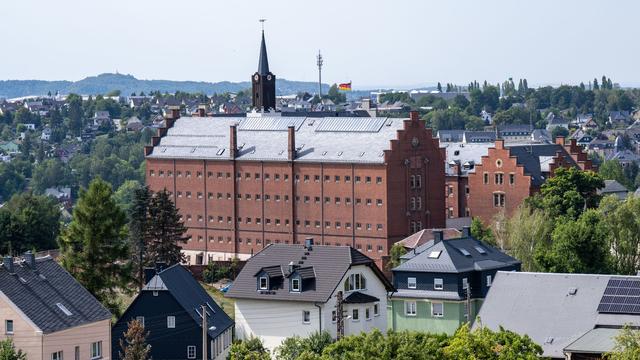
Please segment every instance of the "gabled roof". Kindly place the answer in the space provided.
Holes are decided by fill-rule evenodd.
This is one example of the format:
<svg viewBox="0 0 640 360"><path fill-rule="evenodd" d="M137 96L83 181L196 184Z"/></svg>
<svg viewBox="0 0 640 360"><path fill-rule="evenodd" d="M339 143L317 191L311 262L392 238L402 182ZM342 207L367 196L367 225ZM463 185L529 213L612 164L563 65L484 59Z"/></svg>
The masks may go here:
<svg viewBox="0 0 640 360"><path fill-rule="evenodd" d="M481 324L495 330L502 326L507 329L530 337L544 349L544 356L564 359L563 349L586 333L598 326L620 327L628 322L635 326L640 325L640 316L621 314L599 314L597 309L611 276L607 275L536 273L509 272L497 272L490 290L479 312L480 321L475 323L474 328ZM572 296L570 289L576 289Z"/></svg>
<svg viewBox="0 0 640 360"><path fill-rule="evenodd" d="M398 244L399 244L408 249L413 249L424 244L428 242L432 242L434 238L433 229L423 229L399 241ZM459 238L463 233L457 229L453 228L445 228L447 229L442 229L444 237L444 239Z"/></svg>
<svg viewBox="0 0 640 360"><path fill-rule="evenodd" d="M164 287L164 291L168 291L180 305L192 318L197 325L201 326L202 322L201 311L201 305L207 304L208 308L207 313L208 313L207 324L209 327L208 332L209 336L215 338L231 326L233 326L233 322L196 280L189 271L178 263L163 270L154 276L141 291L155 291L162 290L157 287Z"/></svg>
<svg viewBox="0 0 640 360"><path fill-rule="evenodd" d="M559 152L565 162L573 166L577 166L576 162L567 152L563 146L556 144L534 144L530 145L522 145L508 146L511 155L517 157L517 163L523 166L525 173L531 176L532 185L540 185L546 181L545 175L549 170L550 162Z"/></svg>
<svg viewBox="0 0 640 360"><path fill-rule="evenodd" d="M627 193L628 189L621 184L615 180L604 180L605 184L604 188L598 190L599 195L600 194L609 194L622 192Z"/></svg>
<svg viewBox="0 0 640 360"><path fill-rule="evenodd" d="M35 259L35 269L31 268L24 262L14 262L14 273L10 273L4 266L0 266L0 291L33 323L46 334L55 332L111 318L111 313L66 271L51 258L47 257Z"/></svg>
<svg viewBox="0 0 640 360"><path fill-rule="evenodd" d="M351 293L344 299L344 303L350 304L354 304L371 303L378 302L379 300L378 298L367 294L362 293L358 291L356 291Z"/></svg>
<svg viewBox="0 0 640 360"><path fill-rule="evenodd" d="M345 274L353 265L364 265L370 267L387 289L391 290L392 286L375 264L373 260L356 250L348 246L337 246L313 245L311 249L307 249L304 245L270 244L251 258L247 262L226 295L231 298L257 299L264 300L282 300L316 302L325 303L333 293ZM257 279L255 275L261 269L276 266L280 266L288 272L288 267L291 262L298 266L297 270L307 273L305 269L312 268L315 275L315 287L296 293L289 293L289 281L284 281L281 288L271 290L267 292L257 291ZM369 282L375 279L368 279Z"/></svg>
<svg viewBox="0 0 640 360"><path fill-rule="evenodd" d="M461 237L463 238L436 241L430 241L407 253L401 257L404 263L391 270L395 272L399 271L420 272L459 273L473 271L481 271L506 267L520 264L520 261L482 242L471 237ZM437 258L434 254L438 254Z"/></svg>

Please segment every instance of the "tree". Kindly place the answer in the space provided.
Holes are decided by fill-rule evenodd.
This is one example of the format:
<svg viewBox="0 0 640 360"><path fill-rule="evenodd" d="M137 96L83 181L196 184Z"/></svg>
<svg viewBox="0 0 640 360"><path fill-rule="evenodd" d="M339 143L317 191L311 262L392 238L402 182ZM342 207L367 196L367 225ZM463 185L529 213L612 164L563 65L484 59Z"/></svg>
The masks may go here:
<svg viewBox="0 0 640 360"><path fill-rule="evenodd" d="M27 360L27 355L20 349L16 350L11 337L10 337L0 341L0 360Z"/></svg>
<svg viewBox="0 0 640 360"><path fill-rule="evenodd" d="M253 337L243 341L235 341L232 345L229 351L229 355L227 356L227 360L272 360L268 350L264 346L260 338L253 338Z"/></svg>
<svg viewBox="0 0 640 360"><path fill-rule="evenodd" d="M150 265L151 261L147 255L147 250L149 243L149 229L150 219L149 208L152 197L150 189L146 186L142 187L138 183L138 187L133 190L133 195L131 201L131 205L128 211L129 219L129 243L132 253L133 265L137 271L136 276L140 290L144 286L145 282L151 279L144 279L144 267Z"/></svg>
<svg viewBox="0 0 640 360"><path fill-rule="evenodd" d="M611 263L608 242L602 240L607 238L607 231L604 218L601 213L594 209L588 209L576 220L565 218L558 220L552 234L552 242L549 249L538 247L534 258L544 272L572 273L608 273L611 268Z"/></svg>
<svg viewBox="0 0 640 360"><path fill-rule="evenodd" d="M169 193L165 190L155 193L151 200L149 207L149 216L151 220L149 227L148 235L150 240L147 250L148 258L155 262L163 262L169 265L179 263L183 260L180 243L184 243L188 240L185 236L186 228L181 220L181 216L170 197Z"/></svg>
<svg viewBox="0 0 640 360"><path fill-rule="evenodd" d="M25 176L19 173L12 161L12 163L5 164L7 163L0 163L0 200L5 200L9 199L12 195L23 190L26 184Z"/></svg>
<svg viewBox="0 0 640 360"><path fill-rule="evenodd" d="M603 199L600 204L598 210L606 220L605 225L607 237L611 253L612 261L612 269L615 273L620 274L635 275L640 265L640 198L633 196L628 197L625 201L620 202L616 196L608 196Z"/></svg>
<svg viewBox="0 0 640 360"><path fill-rule="evenodd" d="M635 360L640 358L640 331L629 326L630 325L625 325L619 332L615 339L615 345L613 350L604 357L608 360Z"/></svg>
<svg viewBox="0 0 640 360"><path fill-rule="evenodd" d="M0 226L0 250L6 253L24 252L30 250L47 250L56 248L56 241L60 231L60 208L54 199L44 196L36 196L30 193L23 193L18 195L14 195L0 211Z"/></svg>
<svg viewBox="0 0 640 360"><path fill-rule="evenodd" d="M525 204L522 204L507 222L507 241L510 247L509 251L511 255L520 260L524 271L540 271L540 266L536 263L534 255L537 248L549 248L551 241L551 233L553 229L553 223L542 210L537 209L533 209Z"/></svg>
<svg viewBox="0 0 640 360"><path fill-rule="evenodd" d="M145 342L150 332L145 332L144 325L135 318L128 323L127 331L123 334L124 338L120 339L119 343L121 351L119 351L119 358L123 360L145 360L150 359L151 346Z"/></svg>
<svg viewBox="0 0 640 360"><path fill-rule="evenodd" d="M561 137L565 137L569 136L569 130L566 128L561 126L557 126L555 127L554 127L551 133L553 139L560 136Z"/></svg>
<svg viewBox="0 0 640 360"><path fill-rule="evenodd" d="M33 171L33 176L31 185L37 193L44 193L47 188L62 186L70 186L75 183L69 166L58 159L48 159L37 164Z"/></svg>
<svg viewBox="0 0 640 360"><path fill-rule="evenodd" d="M68 123L68 127L72 134L76 136L80 136L82 129L83 125L82 118L83 120L82 102L82 98L75 94L70 94L67 98L69 120Z"/></svg>
<svg viewBox="0 0 640 360"><path fill-rule="evenodd" d="M501 327L498 331L494 331L482 326L475 330L471 331L467 322L456 331L450 342L450 344L443 349L447 359L485 359L506 360L515 359L530 360L539 359L543 352L542 347L535 343L526 335L520 335L511 331L506 330Z"/></svg>
<svg viewBox="0 0 640 360"><path fill-rule="evenodd" d="M322 354L325 348L333 342L331 335L328 332L324 331L322 332L314 332L309 336L304 338L297 336L290 337L284 340L280 346L275 349L275 358L279 360L298 360L304 353L308 357L314 355L318 357Z"/></svg>
<svg viewBox="0 0 640 360"><path fill-rule="evenodd" d="M114 299L118 289L125 289L130 279L129 253L126 226L126 214L116 205L110 185L98 178L91 182L87 190L81 190L79 199L73 211L73 220L64 232L59 241L62 265L92 294L113 311L119 311Z"/></svg>
<svg viewBox="0 0 640 360"><path fill-rule="evenodd" d="M400 265L401 261L401 256L407 253L407 252L406 248L399 243L394 243L391 249L389 254L390 256L389 261L387 265L388 269L392 269Z"/></svg>
<svg viewBox="0 0 640 360"><path fill-rule="evenodd" d="M478 218L473 218L472 221L470 230L473 237L486 243L495 247L496 243L495 238L490 228L484 226L483 222Z"/></svg>
<svg viewBox="0 0 640 360"><path fill-rule="evenodd" d="M598 174L604 179L609 180L615 180L621 184L629 188L631 187L630 181L628 179L625 175L624 170L622 166L618 160L614 159L612 160L605 160L600 166L598 170Z"/></svg>
<svg viewBox="0 0 640 360"><path fill-rule="evenodd" d="M127 180L115 191L114 196L116 203L126 214L130 214L130 210L133 205L135 196L135 192L139 189L143 187L138 180Z"/></svg>
<svg viewBox="0 0 640 360"><path fill-rule="evenodd" d="M338 104L346 102L346 95L340 92L337 85L333 84L330 88L328 92L324 97L325 97L331 100L336 104Z"/></svg>

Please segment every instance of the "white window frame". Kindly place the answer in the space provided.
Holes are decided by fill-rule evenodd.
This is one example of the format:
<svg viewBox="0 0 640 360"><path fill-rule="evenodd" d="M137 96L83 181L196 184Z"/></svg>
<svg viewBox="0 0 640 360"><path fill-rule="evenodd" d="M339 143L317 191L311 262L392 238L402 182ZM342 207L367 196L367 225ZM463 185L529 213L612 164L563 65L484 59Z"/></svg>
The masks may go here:
<svg viewBox="0 0 640 360"><path fill-rule="evenodd" d="M303 310L302 313L302 323L305 324L310 324L311 321L310 316L310 311L308 310Z"/></svg>
<svg viewBox="0 0 640 360"><path fill-rule="evenodd" d="M175 320L176 320L175 316L167 316L167 328L175 328L175 324L176 324Z"/></svg>
<svg viewBox="0 0 640 360"><path fill-rule="evenodd" d="M337 312L336 310L332 310L332 323L336 323L337 321Z"/></svg>
<svg viewBox="0 0 640 360"><path fill-rule="evenodd" d="M442 278L434 278L434 290L443 290L444 286L444 283Z"/></svg>
<svg viewBox="0 0 640 360"><path fill-rule="evenodd" d="M187 359L196 359L196 346L194 345L188 345L187 348Z"/></svg>
<svg viewBox="0 0 640 360"><path fill-rule="evenodd" d="M136 316L136 320L141 323L142 327L144 328L145 324L145 317L143 316Z"/></svg>
<svg viewBox="0 0 640 360"><path fill-rule="evenodd" d="M9 335L13 335L14 333L14 321L11 319L7 319L9 320L5 320L5 334ZM9 324L10 324L11 330L9 330Z"/></svg>
<svg viewBox="0 0 640 360"><path fill-rule="evenodd" d="M374 316L378 316L380 315L379 308L379 303L375 303L373 308Z"/></svg>
<svg viewBox="0 0 640 360"><path fill-rule="evenodd" d="M492 275L486 275L486 285L487 287L491 287L492 283Z"/></svg>
<svg viewBox="0 0 640 360"><path fill-rule="evenodd" d="M300 282L300 278L295 277L297 278L291 278L291 291L294 292L300 292L301 290ZM296 284L297 284L297 286L293 285Z"/></svg>
<svg viewBox="0 0 640 360"><path fill-rule="evenodd" d="M372 310L368 307L365 307L365 320L368 321L372 320L371 311Z"/></svg>
<svg viewBox="0 0 640 360"><path fill-rule="evenodd" d="M442 302L432 302L431 305L431 313L432 317L436 317L440 318L444 317L444 303ZM441 313L436 314L434 311L434 305L439 305L443 308L442 309Z"/></svg>
<svg viewBox="0 0 640 360"><path fill-rule="evenodd" d="M268 288L268 278L264 276L261 276L259 279L259 289L262 290L267 290ZM262 280L266 281L265 282L265 286L263 288L262 284Z"/></svg>
<svg viewBox="0 0 640 360"><path fill-rule="evenodd" d="M359 310L358 308L354 308L353 310L352 308L352 321L355 322L359 322L360 320L359 314Z"/></svg>
<svg viewBox="0 0 640 360"><path fill-rule="evenodd" d="M414 277L408 277L407 280L407 285L408 289L416 289L417 287L417 279Z"/></svg>
<svg viewBox="0 0 640 360"><path fill-rule="evenodd" d="M102 358L102 341L99 341L91 343L90 353L91 351L91 359L98 359Z"/></svg>
<svg viewBox="0 0 640 360"><path fill-rule="evenodd" d="M469 285L468 281L468 277L467 279L466 277L462 279L462 288L463 290L467 290Z"/></svg>
<svg viewBox="0 0 640 360"><path fill-rule="evenodd" d="M413 317L417 316L417 302L415 301L404 301L405 312L405 316L408 316Z"/></svg>

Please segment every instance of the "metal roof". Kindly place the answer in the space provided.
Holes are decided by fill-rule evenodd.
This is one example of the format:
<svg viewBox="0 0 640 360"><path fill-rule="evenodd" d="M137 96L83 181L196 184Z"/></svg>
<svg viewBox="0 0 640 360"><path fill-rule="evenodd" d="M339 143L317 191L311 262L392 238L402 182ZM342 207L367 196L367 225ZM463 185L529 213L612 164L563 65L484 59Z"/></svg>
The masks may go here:
<svg viewBox="0 0 640 360"><path fill-rule="evenodd" d="M274 117L267 120L266 122L264 117L248 117L239 123L238 128L239 131L287 131L289 126L294 126L297 131L306 119L303 117Z"/></svg>
<svg viewBox="0 0 640 360"><path fill-rule="evenodd" d="M318 132L378 132L388 119L386 118L373 118L351 117L333 117L321 119L319 124L314 131ZM392 122L393 118L388 121Z"/></svg>
<svg viewBox="0 0 640 360"><path fill-rule="evenodd" d="M567 346L564 350L566 352L591 353L596 354L601 354L609 352L613 350L615 346L615 338L621 329L613 328L596 328L589 331L572 343Z"/></svg>

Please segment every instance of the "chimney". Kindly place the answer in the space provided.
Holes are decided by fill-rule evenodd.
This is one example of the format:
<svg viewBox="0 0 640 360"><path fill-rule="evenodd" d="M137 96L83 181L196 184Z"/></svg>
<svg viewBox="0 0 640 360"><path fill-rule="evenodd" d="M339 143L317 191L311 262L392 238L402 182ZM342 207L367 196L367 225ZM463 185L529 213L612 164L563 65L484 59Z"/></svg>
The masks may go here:
<svg viewBox="0 0 640 360"><path fill-rule="evenodd" d="M295 127L291 125L289 126L288 127L288 160L291 161L295 159L296 157L295 133Z"/></svg>
<svg viewBox="0 0 640 360"><path fill-rule="evenodd" d="M555 139L555 144L563 146L565 145L565 137L563 136L557 136Z"/></svg>
<svg viewBox="0 0 640 360"><path fill-rule="evenodd" d="M35 256L31 251L27 251L23 256L26 264L32 269L35 269L36 267Z"/></svg>
<svg viewBox="0 0 640 360"><path fill-rule="evenodd" d="M235 159L237 151L237 124L236 126L235 124L230 126L230 143L229 147L230 153L229 155L231 159Z"/></svg>
<svg viewBox="0 0 640 360"><path fill-rule="evenodd" d="M295 268L294 262L292 260L288 265L288 270L289 274L293 273L293 272Z"/></svg>
<svg viewBox="0 0 640 360"><path fill-rule="evenodd" d="M308 250L312 250L314 243L314 242L313 238L309 237L305 239L305 248Z"/></svg>
<svg viewBox="0 0 640 360"><path fill-rule="evenodd" d="M443 241L443 231L441 230L434 230L432 231L434 238L434 244L439 242Z"/></svg>
<svg viewBox="0 0 640 360"><path fill-rule="evenodd" d="M14 273L14 267L13 260L12 256L5 256L3 260L3 267L10 273Z"/></svg>
<svg viewBox="0 0 640 360"><path fill-rule="evenodd" d="M410 119L412 122L416 122L420 120L419 113L416 111L410 111Z"/></svg>
<svg viewBox="0 0 640 360"><path fill-rule="evenodd" d="M504 139L496 139L495 142L495 148L498 149L504 149Z"/></svg>
<svg viewBox="0 0 640 360"><path fill-rule="evenodd" d="M464 226L462 230L462 238L471 237L471 230L469 226Z"/></svg>
<svg viewBox="0 0 640 360"><path fill-rule="evenodd" d="M180 107L178 106L171 106L167 109L169 109L169 112L165 117L169 119L175 120L179 118L180 116Z"/></svg>
<svg viewBox="0 0 640 360"><path fill-rule="evenodd" d="M197 108L198 116L201 117L205 117L206 115L205 109L206 111L205 105L199 105L198 110Z"/></svg>

